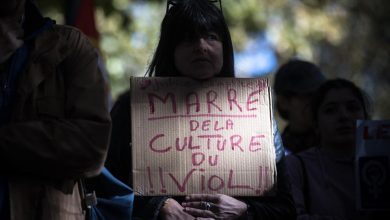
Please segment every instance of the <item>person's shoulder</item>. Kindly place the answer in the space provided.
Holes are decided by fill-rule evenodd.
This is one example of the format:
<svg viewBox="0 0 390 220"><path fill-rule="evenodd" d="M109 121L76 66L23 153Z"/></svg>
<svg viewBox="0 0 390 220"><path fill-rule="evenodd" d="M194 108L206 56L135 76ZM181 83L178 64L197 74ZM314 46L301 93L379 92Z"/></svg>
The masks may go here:
<svg viewBox="0 0 390 220"><path fill-rule="evenodd" d="M59 43L62 39L63 42L68 42L69 38L74 39L87 39L86 35L83 34L80 30L76 28L71 26L58 24L54 24L52 27L47 29L41 33L36 36L37 41L42 42L40 41L45 41L46 45L47 45L47 41Z"/></svg>
<svg viewBox="0 0 390 220"><path fill-rule="evenodd" d="M81 44L86 45L89 47L94 47L92 42L90 40L82 31L75 27L67 25L59 24L55 24L53 28L54 32L58 34L59 38L64 40L67 44Z"/></svg>
<svg viewBox="0 0 390 220"><path fill-rule="evenodd" d="M122 93L120 94L119 95L114 105L114 109L117 106L121 106L126 105L124 106L130 107L130 90L127 90Z"/></svg>
<svg viewBox="0 0 390 220"><path fill-rule="evenodd" d="M121 118L124 116L128 117L130 109L130 90L126 90L126 91L120 94L115 102L111 111L111 117L114 118L118 117Z"/></svg>
<svg viewBox="0 0 390 220"><path fill-rule="evenodd" d="M317 154L317 153L319 149L317 146L313 146L315 147L311 147L296 154L303 158L307 158L308 159L312 158L316 158Z"/></svg>
<svg viewBox="0 0 390 220"><path fill-rule="evenodd" d="M53 29L59 37L59 41L58 43L63 46L64 50L64 52L67 51L71 53L77 51L77 54L81 54L85 55L87 54L95 56L96 54L96 49L97 49L91 41L83 32L76 28L71 26L66 25L56 24Z"/></svg>
<svg viewBox="0 0 390 220"><path fill-rule="evenodd" d="M53 27L54 31L55 31L59 33L68 34L72 34L79 35L85 37L86 37L83 33L82 31L75 27L67 25L61 24L55 24Z"/></svg>
<svg viewBox="0 0 390 220"><path fill-rule="evenodd" d="M123 101L128 102L130 99L130 90L127 90L119 94L118 99L118 101Z"/></svg>
<svg viewBox="0 0 390 220"><path fill-rule="evenodd" d="M291 164L292 163L297 163L299 159L300 158L305 161L308 161L317 160L317 157L318 147L314 146L316 147L312 147L298 153L292 154L287 155L286 158L287 163Z"/></svg>

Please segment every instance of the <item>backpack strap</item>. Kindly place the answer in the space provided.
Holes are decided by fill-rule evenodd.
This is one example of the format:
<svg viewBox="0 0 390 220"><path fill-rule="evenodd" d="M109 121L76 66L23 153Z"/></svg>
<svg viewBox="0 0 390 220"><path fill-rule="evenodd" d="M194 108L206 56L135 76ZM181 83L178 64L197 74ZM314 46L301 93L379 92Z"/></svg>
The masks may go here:
<svg viewBox="0 0 390 220"><path fill-rule="evenodd" d="M86 185L84 179L79 179L78 182L78 186L81 200L82 208L82 209L88 213L89 211L92 207L93 206L97 205L97 199L95 191L89 192L86 187Z"/></svg>

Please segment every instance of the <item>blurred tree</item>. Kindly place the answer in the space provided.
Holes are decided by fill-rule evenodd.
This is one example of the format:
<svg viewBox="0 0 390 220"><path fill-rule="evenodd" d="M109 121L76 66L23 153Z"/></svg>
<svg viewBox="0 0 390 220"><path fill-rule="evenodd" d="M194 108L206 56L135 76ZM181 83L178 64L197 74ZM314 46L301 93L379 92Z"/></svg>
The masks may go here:
<svg viewBox="0 0 390 220"><path fill-rule="evenodd" d="M390 1L385 0L241 0L222 0L223 12L230 27L235 49L239 51L260 32L264 33L273 46L278 56L279 65L295 55L318 63L328 77L342 77L350 79L366 90L373 99L375 112L374 118L390 118L390 103L386 95L390 92ZM114 98L128 87L128 76L142 76L157 42L159 33L159 26L165 12L166 0L96 0L96 12L97 27L101 35L100 43L101 49L105 57L108 70L110 74L111 84ZM63 23L63 0L36 0L42 7L45 13ZM272 72L268 75L272 78Z"/></svg>

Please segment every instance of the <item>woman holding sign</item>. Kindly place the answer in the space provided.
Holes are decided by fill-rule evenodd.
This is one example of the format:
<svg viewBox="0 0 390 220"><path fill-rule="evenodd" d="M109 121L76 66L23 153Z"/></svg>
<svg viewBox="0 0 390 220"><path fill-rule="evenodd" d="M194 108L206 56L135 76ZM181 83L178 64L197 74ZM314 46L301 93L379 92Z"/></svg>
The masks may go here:
<svg viewBox="0 0 390 220"><path fill-rule="evenodd" d="M149 77L188 77L198 80L205 80L215 77L234 77L234 66L233 47L229 31L224 19L220 1L198 0L190 0L174 1L168 0L166 14L162 22L160 40L153 58L147 72ZM259 219L288 219L295 218L295 211L293 201L289 191L289 184L284 166L284 152L279 133L274 122L276 159L277 165L277 183L274 187L273 193L255 197L233 197L221 194L194 194L183 197L135 197L134 216L145 219ZM112 111L113 124L112 139L106 165L112 173L125 182L131 185L131 151L129 147L130 140L129 115L129 92L119 98Z"/></svg>
<svg viewBox="0 0 390 220"><path fill-rule="evenodd" d="M363 91L350 81L343 79L335 79L325 82L314 95L311 106L317 133L319 137L319 146L311 148L295 155L291 155L287 156L288 168L298 215L298 219L388 219L389 212L386 217L382 212L383 217L376 216L372 213L362 212L358 211L356 207L356 198L355 160L356 132L356 121L360 119L362 120L369 119L369 105L368 100Z"/></svg>

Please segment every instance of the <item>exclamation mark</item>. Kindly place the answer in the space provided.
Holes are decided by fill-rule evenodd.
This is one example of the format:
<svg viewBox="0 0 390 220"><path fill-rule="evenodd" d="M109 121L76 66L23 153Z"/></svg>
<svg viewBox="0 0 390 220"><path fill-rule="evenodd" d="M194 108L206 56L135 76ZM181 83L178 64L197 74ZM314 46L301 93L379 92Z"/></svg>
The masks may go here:
<svg viewBox="0 0 390 220"><path fill-rule="evenodd" d="M270 185L269 182L269 171L270 171L268 166L265 166L265 185L267 190L268 190Z"/></svg>
<svg viewBox="0 0 390 220"><path fill-rule="evenodd" d="M263 171L262 166L259 166L259 189L256 190L256 194L259 195L262 193L262 188L263 182L262 184L263 178Z"/></svg>
<svg viewBox="0 0 390 220"><path fill-rule="evenodd" d="M153 183L151 177L151 172L150 167L147 167L148 177L149 182L150 186L150 193L154 193L153 187Z"/></svg>
<svg viewBox="0 0 390 220"><path fill-rule="evenodd" d="M205 189L205 176L203 175L201 175L201 191L203 192ZM201 172L202 172L206 171L203 169L198 170Z"/></svg>
<svg viewBox="0 0 390 220"><path fill-rule="evenodd" d="M167 192L165 186L163 176L163 171L161 167L159 167L159 175L162 188L161 191L162 193L166 193Z"/></svg>

